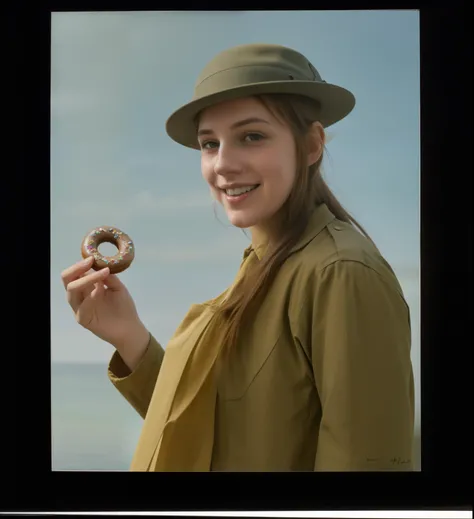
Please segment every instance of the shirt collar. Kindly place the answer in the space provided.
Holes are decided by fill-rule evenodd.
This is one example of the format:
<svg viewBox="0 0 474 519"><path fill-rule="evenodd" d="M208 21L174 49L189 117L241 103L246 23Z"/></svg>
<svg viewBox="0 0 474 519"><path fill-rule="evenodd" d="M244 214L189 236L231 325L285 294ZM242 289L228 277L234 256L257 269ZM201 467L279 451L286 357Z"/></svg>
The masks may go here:
<svg viewBox="0 0 474 519"><path fill-rule="evenodd" d="M335 219L334 214L329 209L326 204L321 204L315 208L309 219L307 226L295 245L291 248L290 253L291 254L303 248L319 234L329 223ZM264 244L255 246L251 245L244 250L243 260L249 255L252 250L255 250L258 259L261 260L266 250L266 244Z"/></svg>

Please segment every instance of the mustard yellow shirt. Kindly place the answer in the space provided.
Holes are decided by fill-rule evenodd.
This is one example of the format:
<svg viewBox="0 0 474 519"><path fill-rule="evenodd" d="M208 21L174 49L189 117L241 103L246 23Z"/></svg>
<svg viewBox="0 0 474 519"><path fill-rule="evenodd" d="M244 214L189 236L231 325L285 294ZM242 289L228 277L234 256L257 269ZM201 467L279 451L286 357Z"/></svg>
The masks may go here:
<svg viewBox="0 0 474 519"><path fill-rule="evenodd" d="M208 471L336 471L413 470L412 453L414 434L414 383L410 356L411 336L409 311L400 286L391 268L373 245L349 224L338 221L324 204L315 210L303 235L283 265L259 307L241 329L238 342L226 363L219 363L219 328L213 325L213 314L227 292L208 302L192 306L165 350L152 336L146 354L131 374L116 351L109 364L109 377L115 386L145 420L131 469L141 471ZM252 261L259 261L263 250L249 248L245 252L238 278Z"/></svg>

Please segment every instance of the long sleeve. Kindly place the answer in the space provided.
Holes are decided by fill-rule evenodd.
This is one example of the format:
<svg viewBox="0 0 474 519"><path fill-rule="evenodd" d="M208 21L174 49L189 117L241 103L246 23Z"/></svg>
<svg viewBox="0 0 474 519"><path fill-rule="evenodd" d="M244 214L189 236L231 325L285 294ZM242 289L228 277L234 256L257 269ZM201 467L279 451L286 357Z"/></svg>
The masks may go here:
<svg viewBox="0 0 474 519"><path fill-rule="evenodd" d="M414 388L412 366L410 357L411 337L409 310L400 291L395 277L386 272L380 273L360 262L339 260L327 266L318 274L312 308L311 350L313 370L322 410L315 464L315 471L358 471L413 470L412 455L414 427Z"/></svg>
<svg viewBox="0 0 474 519"><path fill-rule="evenodd" d="M108 375L111 382L122 395L133 407L138 412L142 418L145 418L164 356L164 351L160 344L151 336L150 341L142 358L132 373L122 359L118 352L114 352L108 367Z"/></svg>

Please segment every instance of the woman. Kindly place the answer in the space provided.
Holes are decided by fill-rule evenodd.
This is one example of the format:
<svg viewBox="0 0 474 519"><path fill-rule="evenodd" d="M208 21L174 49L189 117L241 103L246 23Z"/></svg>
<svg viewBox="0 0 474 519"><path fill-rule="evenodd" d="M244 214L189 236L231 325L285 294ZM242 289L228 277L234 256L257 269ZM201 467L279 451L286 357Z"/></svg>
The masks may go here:
<svg viewBox="0 0 474 519"><path fill-rule="evenodd" d="M251 230L252 245L246 249L235 283L215 299L192 306L166 348L166 353L141 322L127 288L107 269L92 273L87 259L65 270L62 276L69 302L80 324L116 348L108 369L113 384L145 420L131 471L321 471L412 470L414 391L410 352L410 312L393 271L357 222L343 209L320 176L326 128L350 113L356 101L346 89L324 82L309 60L294 50L277 45L241 45L219 54L206 66L196 84L193 100L170 116L165 128L173 140L185 146L200 150L202 174L233 225Z"/></svg>

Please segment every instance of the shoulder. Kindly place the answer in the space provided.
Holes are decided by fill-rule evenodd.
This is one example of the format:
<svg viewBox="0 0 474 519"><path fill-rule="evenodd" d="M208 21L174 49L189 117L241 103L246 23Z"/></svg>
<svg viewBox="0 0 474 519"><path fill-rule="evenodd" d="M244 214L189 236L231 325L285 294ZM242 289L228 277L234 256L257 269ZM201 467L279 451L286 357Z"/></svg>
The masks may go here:
<svg viewBox="0 0 474 519"><path fill-rule="evenodd" d="M331 325L335 329L341 326L348 327L350 323L358 326L367 325L378 322L391 329L396 326L404 330L409 330L410 310L400 284L392 268L371 241L349 224L335 220L329 224L308 244L289 258L289 291L288 306L289 322L296 337L309 337L315 328L322 329Z"/></svg>
<svg viewBox="0 0 474 519"><path fill-rule="evenodd" d="M295 274L292 279L300 278L300 283L295 284L303 289L305 299L309 296L308 290L314 291L315 287L321 283L340 284L376 283L382 283L392 290L396 292L403 298L403 292L398 280L391 266L369 239L363 235L352 225L335 219L331 222L312 240L303 248L290 257L288 266Z"/></svg>
<svg viewBox="0 0 474 519"><path fill-rule="evenodd" d="M309 267L313 269L317 272L321 271L331 265L343 262L349 265L355 262L378 271L383 270L387 267L391 269L386 261L377 249L367 237L363 235L352 225L338 220L333 220L324 228L322 232L301 251L301 261Z"/></svg>

